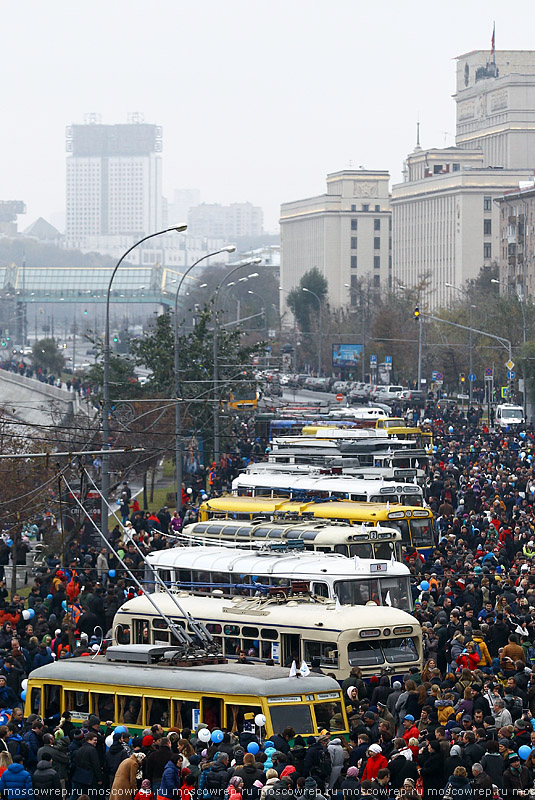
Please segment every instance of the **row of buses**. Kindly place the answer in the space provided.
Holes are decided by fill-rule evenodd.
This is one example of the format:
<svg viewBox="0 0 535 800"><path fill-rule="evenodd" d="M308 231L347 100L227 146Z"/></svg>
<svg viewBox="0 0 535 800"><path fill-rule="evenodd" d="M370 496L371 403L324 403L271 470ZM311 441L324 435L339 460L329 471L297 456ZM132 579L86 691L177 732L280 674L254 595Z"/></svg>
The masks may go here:
<svg viewBox="0 0 535 800"><path fill-rule="evenodd" d="M29 680L25 711L49 718L68 707L75 724L81 724L93 713L136 731L153 724L195 728L200 722L234 731L263 729L264 737L281 731L290 721L298 734L313 734L325 729L337 735L348 732L347 710L339 685L357 665L365 678L382 674L397 679L422 661L422 630L412 611L413 600L405 550L429 554L436 543L433 516L425 504L421 485L427 473L430 439L390 418L363 410L364 429L359 418L302 420L294 418L291 426L273 426L268 458L236 478L230 495L211 498L200 506L198 522L185 528L168 549L149 554L145 562L145 594L132 598L119 608L113 622L113 645L103 657L59 662L33 671ZM311 664L321 669L323 674L309 673ZM301 664L301 678L294 677Z"/></svg>

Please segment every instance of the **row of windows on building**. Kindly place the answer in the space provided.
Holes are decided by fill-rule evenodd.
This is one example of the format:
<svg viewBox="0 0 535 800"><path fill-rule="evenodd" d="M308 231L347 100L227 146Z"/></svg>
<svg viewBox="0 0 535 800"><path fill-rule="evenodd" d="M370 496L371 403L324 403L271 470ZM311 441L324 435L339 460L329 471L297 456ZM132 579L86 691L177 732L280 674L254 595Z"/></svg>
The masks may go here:
<svg viewBox="0 0 535 800"><path fill-rule="evenodd" d="M365 212L369 212L372 211L371 207L370 209L370 204L362 204L361 207L361 211ZM384 209L381 209L380 205L375 204L373 209L374 212L380 212ZM356 204L352 204L351 207L351 212L357 212L358 209Z"/></svg>
<svg viewBox="0 0 535 800"><path fill-rule="evenodd" d="M350 244L351 250L356 250L358 245L358 241L357 237L351 237ZM380 237L374 237L374 250L381 250L381 241ZM392 240L390 237L389 242L389 249L393 248L392 247Z"/></svg>
<svg viewBox="0 0 535 800"><path fill-rule="evenodd" d="M374 231L381 231L381 218L374 218ZM351 218L351 230L354 231L358 230L358 218ZM388 220L389 224L389 230L392 230L392 219L390 216Z"/></svg>
<svg viewBox="0 0 535 800"><path fill-rule="evenodd" d="M380 269L381 265L381 256L376 254L373 258L373 263L374 269ZM357 270L357 256L350 256L350 265L352 270ZM389 255L388 260L388 265L389 269L392 269L392 256Z"/></svg>

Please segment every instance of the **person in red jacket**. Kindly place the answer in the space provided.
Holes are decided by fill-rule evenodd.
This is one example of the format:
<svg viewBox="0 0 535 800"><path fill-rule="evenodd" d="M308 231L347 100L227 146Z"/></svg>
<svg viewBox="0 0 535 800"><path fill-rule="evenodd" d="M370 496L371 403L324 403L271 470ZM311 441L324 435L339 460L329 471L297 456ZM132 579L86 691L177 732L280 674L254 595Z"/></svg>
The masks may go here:
<svg viewBox="0 0 535 800"><path fill-rule="evenodd" d="M361 781L368 780L372 781L376 778L379 771L380 770L387 767L388 763L386 758L382 754L382 747L378 744L371 744L367 751L367 760L365 764L361 779Z"/></svg>
<svg viewBox="0 0 535 800"><path fill-rule="evenodd" d="M403 718L404 733L403 731L402 737L408 746L409 739L414 738L418 739L420 734L418 729L415 723L414 715L408 714Z"/></svg>
<svg viewBox="0 0 535 800"><path fill-rule="evenodd" d="M459 655L456 660L456 663L462 668L467 668L471 671L475 670L480 660L480 657L475 648L475 643L471 641L467 643L466 648Z"/></svg>

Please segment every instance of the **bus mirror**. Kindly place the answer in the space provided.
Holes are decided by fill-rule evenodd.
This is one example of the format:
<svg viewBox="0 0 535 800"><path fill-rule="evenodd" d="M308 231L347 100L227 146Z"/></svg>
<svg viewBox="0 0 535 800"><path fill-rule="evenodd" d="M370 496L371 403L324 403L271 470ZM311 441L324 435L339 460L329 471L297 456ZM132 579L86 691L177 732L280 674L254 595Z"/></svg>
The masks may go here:
<svg viewBox="0 0 535 800"><path fill-rule="evenodd" d="M332 661L338 660L338 650L330 650L332 651L328 651L328 658Z"/></svg>

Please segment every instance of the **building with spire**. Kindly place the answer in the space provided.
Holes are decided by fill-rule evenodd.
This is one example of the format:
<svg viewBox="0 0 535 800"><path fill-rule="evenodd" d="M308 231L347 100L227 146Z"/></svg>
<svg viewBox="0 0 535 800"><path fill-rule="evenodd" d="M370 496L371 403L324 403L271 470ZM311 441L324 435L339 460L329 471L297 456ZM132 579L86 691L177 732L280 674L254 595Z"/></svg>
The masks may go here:
<svg viewBox="0 0 535 800"><path fill-rule="evenodd" d="M476 277L482 267L497 263L501 253L499 209L495 200L533 174L535 163L535 53L528 51L496 51L492 46L490 52L474 51L457 58L457 88L455 99L457 106L456 147L422 150L418 134L415 150L406 159L402 184L394 185L392 191L393 263L393 282L408 286L417 286L425 276L428 282L426 302L430 308L444 305L459 295L445 284L461 287L468 280Z"/></svg>

